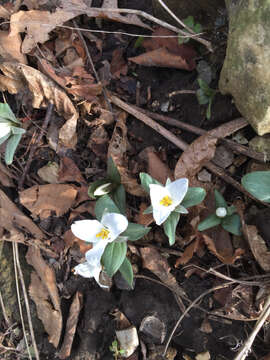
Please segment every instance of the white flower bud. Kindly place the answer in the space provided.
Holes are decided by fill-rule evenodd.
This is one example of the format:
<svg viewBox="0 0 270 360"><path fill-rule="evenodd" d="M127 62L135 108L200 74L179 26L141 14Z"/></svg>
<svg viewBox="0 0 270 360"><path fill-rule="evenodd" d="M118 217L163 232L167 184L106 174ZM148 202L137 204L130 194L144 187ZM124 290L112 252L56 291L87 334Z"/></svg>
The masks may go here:
<svg viewBox="0 0 270 360"><path fill-rule="evenodd" d="M95 190L94 195L95 196L101 196L109 193L110 192L112 188L112 184L111 183L108 183L104 184L100 186Z"/></svg>
<svg viewBox="0 0 270 360"><path fill-rule="evenodd" d="M216 209L216 215L221 218L223 218L227 215L227 211L226 208L222 207L220 207Z"/></svg>

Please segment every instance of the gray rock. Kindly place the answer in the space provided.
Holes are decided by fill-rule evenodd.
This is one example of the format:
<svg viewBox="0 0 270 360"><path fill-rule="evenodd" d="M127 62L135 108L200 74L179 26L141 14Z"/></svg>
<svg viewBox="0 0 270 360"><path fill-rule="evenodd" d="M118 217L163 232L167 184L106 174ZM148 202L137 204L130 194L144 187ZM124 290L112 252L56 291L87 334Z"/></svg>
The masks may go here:
<svg viewBox="0 0 270 360"><path fill-rule="evenodd" d="M219 87L222 94L231 94L234 98L236 106L241 113L253 127L258 134L262 135L270 132L270 20L270 0L247 0L243 1L235 0L225 0L229 16L229 31L226 57L223 66L219 83Z"/></svg>

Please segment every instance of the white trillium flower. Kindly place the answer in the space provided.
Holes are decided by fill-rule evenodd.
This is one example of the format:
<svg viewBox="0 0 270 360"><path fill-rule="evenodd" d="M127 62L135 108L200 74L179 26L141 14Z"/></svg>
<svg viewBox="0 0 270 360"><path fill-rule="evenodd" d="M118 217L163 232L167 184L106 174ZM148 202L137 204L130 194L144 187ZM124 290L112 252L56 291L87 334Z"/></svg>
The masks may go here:
<svg viewBox="0 0 270 360"><path fill-rule="evenodd" d="M74 272L77 276L77 274L85 278L90 278L94 277L99 286L102 287L106 288L107 286L102 285L99 280L100 276L100 272L102 271L102 267L100 263L93 265L87 261L86 261L83 263L78 265L74 268Z"/></svg>
<svg viewBox="0 0 270 360"><path fill-rule="evenodd" d="M85 241L93 244L93 248L86 253L86 259L89 266L96 267L101 266L100 263L102 255L108 243L112 242L117 239L119 235L127 229L128 225L128 221L126 217L120 214L116 213L107 213L102 216L101 222L94 220L84 220L76 221L71 227L73 234L77 237ZM89 273L94 269L92 268L85 269L81 267L79 271L89 271Z"/></svg>
<svg viewBox="0 0 270 360"><path fill-rule="evenodd" d="M153 216L155 221L157 225L161 225L169 216L174 209L181 203L185 196L187 192L188 188L188 178L182 178L170 183L168 180L165 186L163 186L156 184L149 184L150 190L150 196L153 209Z"/></svg>
<svg viewBox="0 0 270 360"><path fill-rule="evenodd" d="M1 138L8 135L11 131L10 124L6 122L0 122L0 138Z"/></svg>

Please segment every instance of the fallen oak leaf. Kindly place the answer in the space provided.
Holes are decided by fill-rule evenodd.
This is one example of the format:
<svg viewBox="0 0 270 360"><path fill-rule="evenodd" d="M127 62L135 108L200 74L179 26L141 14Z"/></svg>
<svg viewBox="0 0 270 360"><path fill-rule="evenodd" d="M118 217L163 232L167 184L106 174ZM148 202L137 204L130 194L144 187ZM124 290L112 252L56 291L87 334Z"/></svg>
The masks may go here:
<svg viewBox="0 0 270 360"><path fill-rule="evenodd" d="M7 61L14 60L24 64L27 64L27 60L25 55L21 53L21 45L22 41L19 33L13 35L7 31L0 31L0 51L2 60Z"/></svg>

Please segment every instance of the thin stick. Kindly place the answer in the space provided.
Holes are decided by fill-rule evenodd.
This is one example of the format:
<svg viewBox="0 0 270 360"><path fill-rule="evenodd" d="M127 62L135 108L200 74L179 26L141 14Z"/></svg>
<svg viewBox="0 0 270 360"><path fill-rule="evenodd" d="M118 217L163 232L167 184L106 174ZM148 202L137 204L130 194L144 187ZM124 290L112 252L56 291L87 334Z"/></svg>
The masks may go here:
<svg viewBox="0 0 270 360"><path fill-rule="evenodd" d="M269 316L270 314L270 296L268 296L261 314L253 330L249 336L245 343L237 355L234 359L235 360L244 360L248 355L251 350L252 345L258 333Z"/></svg>
<svg viewBox="0 0 270 360"><path fill-rule="evenodd" d="M13 252L13 258L15 275L15 279L17 295L18 304L20 315L23 331L24 338L27 350L29 357L30 360L32 359L30 350L27 338L25 325L24 321L22 308L20 296L20 292L18 278L18 273L16 257L15 242L12 242Z"/></svg>
<svg viewBox="0 0 270 360"><path fill-rule="evenodd" d="M112 95L111 100L113 103L132 115L143 122L166 138L182 150L187 149L189 145L182 140L177 137L169 131L138 110L133 106L127 104L116 96ZM231 177L222 169L213 163L209 162L203 166L216 175L221 178L254 201L263 203L255 198L244 189L244 187ZM238 128L246 126L247 122L242 118L238 119L239 124ZM264 202L263 204L267 206Z"/></svg>
<svg viewBox="0 0 270 360"><path fill-rule="evenodd" d="M170 117L155 113L141 108L135 107L138 110L152 118L165 123L166 124L185 130L198 135L204 135L207 131L192 125L183 122ZM222 138L224 139L219 139L221 142L228 146L234 151L261 162L265 162L265 158L264 154L260 153L235 142L229 139Z"/></svg>
<svg viewBox="0 0 270 360"><path fill-rule="evenodd" d="M35 358L38 360L40 359L39 357L39 353L36 342L32 323L30 307L26 288L22 271L19 258L18 247L18 243L15 243L13 242L15 249L15 254L16 262L18 270L22 288L23 291L25 304L29 327L33 346L35 354Z"/></svg>
<svg viewBox="0 0 270 360"><path fill-rule="evenodd" d="M30 150L28 160L18 184L19 189L22 190L25 179L28 172L30 168L34 154L48 125L52 115L53 107L54 109L54 104L50 103L49 102L47 109L44 121L42 125L42 129L39 134L35 143L36 144L33 144Z"/></svg>
<svg viewBox="0 0 270 360"><path fill-rule="evenodd" d="M0 292L0 303L4 319L6 323L7 327L11 327L11 323L7 315L3 299L1 291Z"/></svg>

